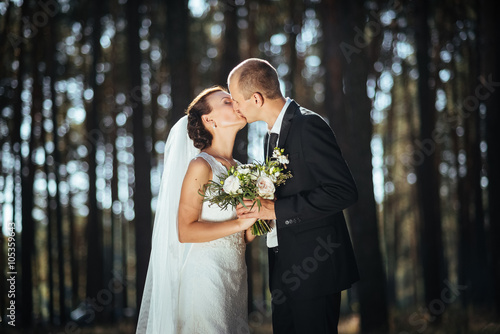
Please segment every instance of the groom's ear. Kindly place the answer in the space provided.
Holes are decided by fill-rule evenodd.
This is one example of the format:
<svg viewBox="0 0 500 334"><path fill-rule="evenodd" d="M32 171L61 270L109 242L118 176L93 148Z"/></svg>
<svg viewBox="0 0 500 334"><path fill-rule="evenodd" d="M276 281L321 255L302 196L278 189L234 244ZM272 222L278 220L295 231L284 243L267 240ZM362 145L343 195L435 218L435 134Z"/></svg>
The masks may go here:
<svg viewBox="0 0 500 334"><path fill-rule="evenodd" d="M253 101L258 107L262 107L262 106L264 103L264 98L261 93L257 92L255 92L252 96Z"/></svg>

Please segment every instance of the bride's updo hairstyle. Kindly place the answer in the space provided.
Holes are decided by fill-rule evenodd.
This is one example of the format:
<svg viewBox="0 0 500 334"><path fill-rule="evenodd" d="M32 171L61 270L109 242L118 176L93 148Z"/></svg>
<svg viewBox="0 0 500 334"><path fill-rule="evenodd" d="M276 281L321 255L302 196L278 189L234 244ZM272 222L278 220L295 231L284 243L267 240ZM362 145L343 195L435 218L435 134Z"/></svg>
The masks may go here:
<svg viewBox="0 0 500 334"><path fill-rule="evenodd" d="M208 131L204 125L201 116L209 114L213 110L207 100L208 96L219 91L227 92L227 90L220 86L214 86L204 90L191 102L186 111L188 118L188 123L187 128L189 137L193 140L195 148L202 150L210 146L213 138L212 134Z"/></svg>

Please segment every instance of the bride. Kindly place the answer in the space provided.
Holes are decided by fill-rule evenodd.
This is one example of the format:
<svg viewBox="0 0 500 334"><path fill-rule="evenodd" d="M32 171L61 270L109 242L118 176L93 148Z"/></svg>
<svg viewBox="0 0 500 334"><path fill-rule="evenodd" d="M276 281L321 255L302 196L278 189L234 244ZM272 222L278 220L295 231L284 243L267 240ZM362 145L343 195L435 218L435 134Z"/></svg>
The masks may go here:
<svg viewBox="0 0 500 334"><path fill-rule="evenodd" d="M249 229L256 219L238 219L234 208L225 210L205 202L198 192L209 180L218 181L218 176L226 172L231 166L239 164L231 157L236 133L246 125L246 119L233 110L231 96L221 87L217 86L203 90L190 104L184 117L176 123L170 132L165 148L164 166L153 231L152 249L136 333L152 333L156 334L179 333L248 333L247 316L247 275L244 255L246 244L254 238Z"/></svg>

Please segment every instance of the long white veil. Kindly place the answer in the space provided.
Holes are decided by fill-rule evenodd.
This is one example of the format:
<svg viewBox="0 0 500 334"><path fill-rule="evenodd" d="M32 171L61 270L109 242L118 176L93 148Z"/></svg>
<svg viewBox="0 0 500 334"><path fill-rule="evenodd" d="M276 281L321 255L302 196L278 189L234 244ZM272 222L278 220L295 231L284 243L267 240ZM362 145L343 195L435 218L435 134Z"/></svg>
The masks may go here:
<svg viewBox="0 0 500 334"><path fill-rule="evenodd" d="M164 157L164 169L162 177L153 229L152 244L150 259L141 307L139 315L136 334L155 333L177 333L178 305L180 277L181 270L187 257L190 246L189 244L183 244L178 241L178 228L177 223L179 202L182 183L189 163L199 152L194 146L187 132L187 116L183 116L172 128L166 143Z"/></svg>

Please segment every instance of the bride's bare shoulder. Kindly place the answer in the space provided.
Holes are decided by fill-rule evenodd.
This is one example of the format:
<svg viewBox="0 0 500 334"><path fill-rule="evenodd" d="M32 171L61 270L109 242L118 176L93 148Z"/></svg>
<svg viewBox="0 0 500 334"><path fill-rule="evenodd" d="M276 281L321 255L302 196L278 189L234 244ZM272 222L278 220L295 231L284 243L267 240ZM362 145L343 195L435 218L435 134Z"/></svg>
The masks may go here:
<svg viewBox="0 0 500 334"><path fill-rule="evenodd" d="M188 167L188 169L186 175L190 175L191 177L200 178L209 178L211 174L211 169L210 165L204 158L200 157L194 157L196 158L192 159Z"/></svg>

